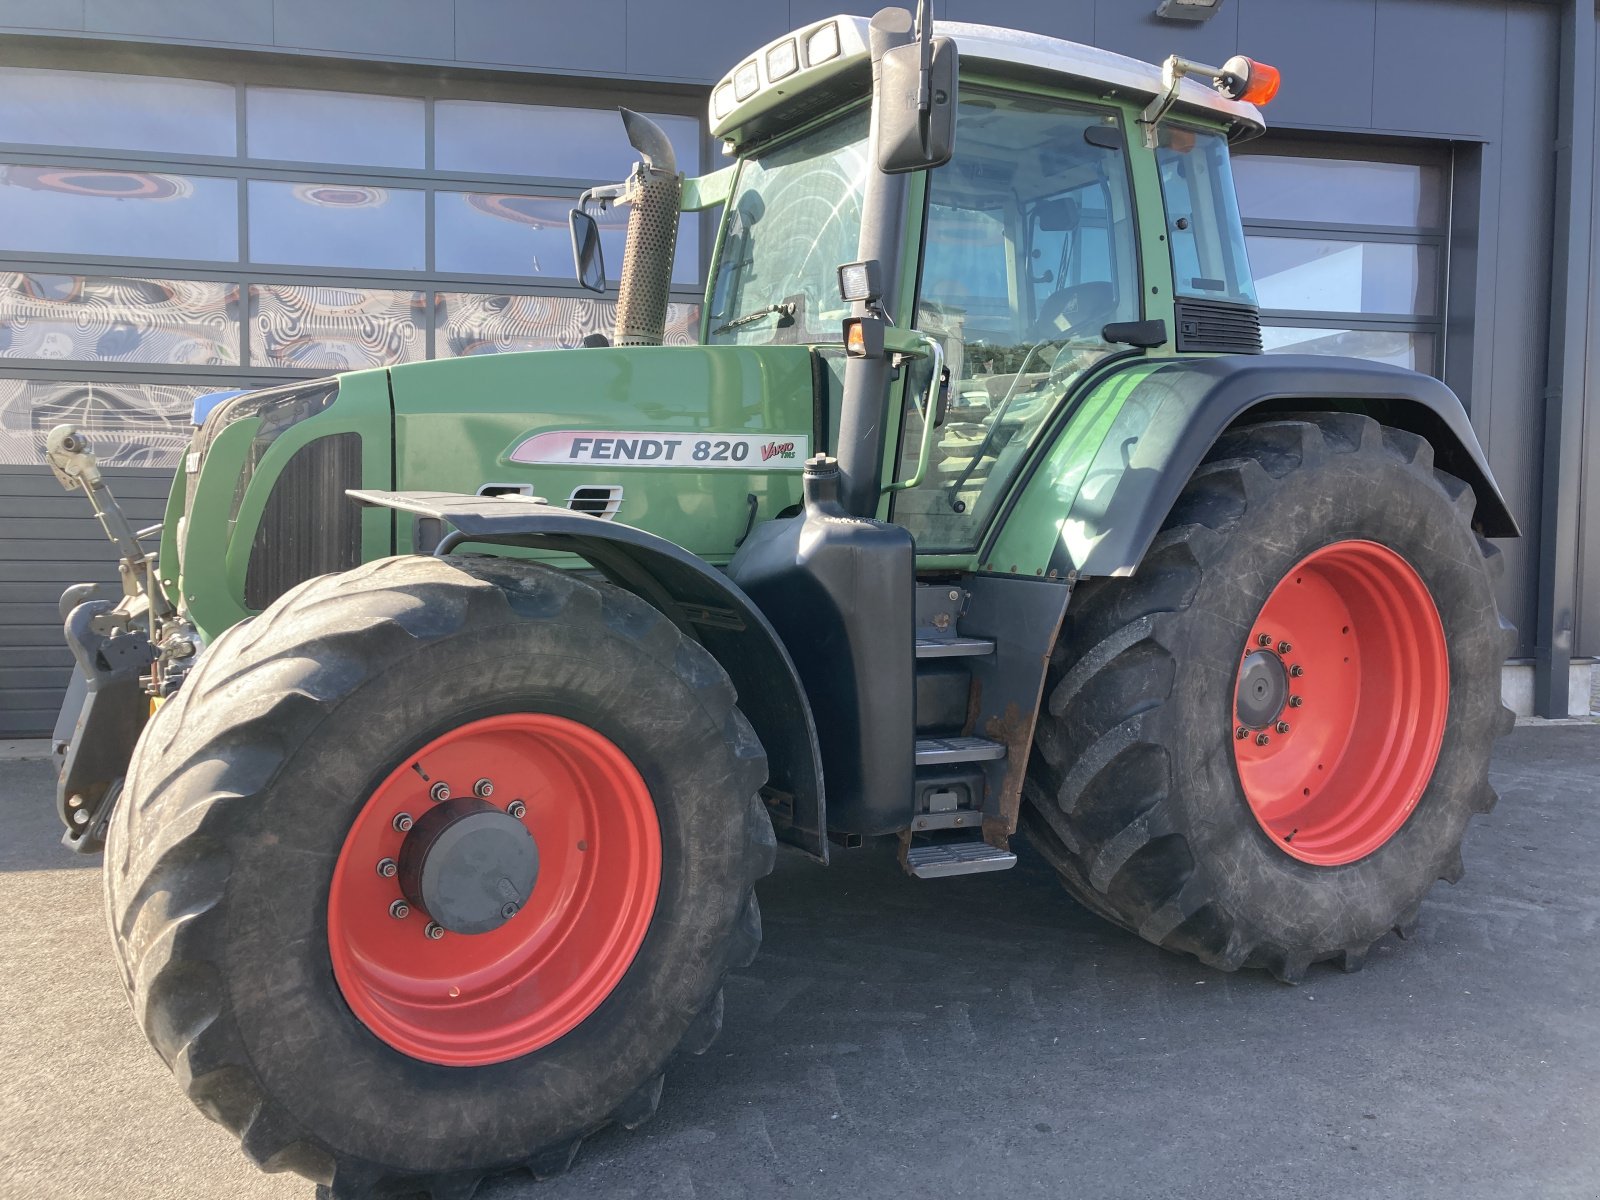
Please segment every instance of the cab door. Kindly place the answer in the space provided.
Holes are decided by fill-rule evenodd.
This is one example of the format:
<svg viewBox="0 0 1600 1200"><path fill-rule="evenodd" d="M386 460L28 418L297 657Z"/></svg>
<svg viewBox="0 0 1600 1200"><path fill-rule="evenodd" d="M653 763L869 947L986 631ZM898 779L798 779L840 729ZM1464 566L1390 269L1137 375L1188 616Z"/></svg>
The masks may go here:
<svg viewBox="0 0 1600 1200"><path fill-rule="evenodd" d="M1020 466L1075 377L1117 348L1100 336L1106 323L1139 320L1142 313L1138 242L1122 111L1067 99L1015 94L964 84L961 95L956 155L946 167L930 172L915 328L942 341L952 384L942 426L936 432L928 471L918 486L895 493L891 517L913 533L920 555L974 552ZM902 420L897 479L908 479L916 472L924 418L916 404L906 404Z"/></svg>

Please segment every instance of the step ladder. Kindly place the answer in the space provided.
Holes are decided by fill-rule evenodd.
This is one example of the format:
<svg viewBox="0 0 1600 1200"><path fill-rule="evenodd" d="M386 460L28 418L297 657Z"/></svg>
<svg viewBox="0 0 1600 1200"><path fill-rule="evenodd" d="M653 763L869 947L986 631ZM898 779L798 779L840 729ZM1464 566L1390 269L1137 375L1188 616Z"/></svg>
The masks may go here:
<svg viewBox="0 0 1600 1200"><path fill-rule="evenodd" d="M993 656L996 647L992 639L962 635L958 627L968 594L959 584L939 583L918 585L916 606L917 712L915 812L905 862L913 876L930 879L1000 870L1016 865L1016 854L987 844L981 833L986 788L984 766L1005 760L1008 752L1004 743L964 731L972 692L971 662Z"/></svg>

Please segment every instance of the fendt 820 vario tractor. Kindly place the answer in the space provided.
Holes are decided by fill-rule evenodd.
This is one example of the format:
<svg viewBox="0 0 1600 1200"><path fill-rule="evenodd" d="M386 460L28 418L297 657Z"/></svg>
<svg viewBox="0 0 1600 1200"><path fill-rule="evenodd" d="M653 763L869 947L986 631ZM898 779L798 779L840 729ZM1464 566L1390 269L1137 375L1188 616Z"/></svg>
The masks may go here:
<svg viewBox="0 0 1600 1200"><path fill-rule="evenodd" d="M587 192L572 220L579 278L603 288L594 209L630 207L614 335L568 349L420 363L250 392L221 402L196 428L150 554L123 520L78 432L56 428L46 449L64 483L84 487L120 550L125 596L72 589L62 603L80 669L61 726L61 813L77 849L101 848L113 940L137 1020L192 1100L266 1169L301 1171L336 1197L469 1195L488 1172L560 1172L593 1130L649 1118L674 1055L703 1052L720 1029L723 978L757 953L756 887L783 841L816 858L895 839L902 868L926 880L1010 867L1023 834L1083 904L1129 931L1222 969L1262 968L1290 982L1321 960L1355 970L1376 938L1410 928L1433 881L1457 878L1468 818L1490 807L1489 748L1510 725L1498 681L1513 636L1495 606L1496 539L1517 533L1458 399L1438 381L1384 364L1266 355L1230 173L1229 144L1259 134L1277 72L1240 56L1217 68L1173 58L1159 68L1062 40L885 11L812 23L743 60L710 93L710 124L732 165L684 179L659 128L624 113L640 161L624 183ZM721 210L698 346L660 346L680 214Z"/></svg>

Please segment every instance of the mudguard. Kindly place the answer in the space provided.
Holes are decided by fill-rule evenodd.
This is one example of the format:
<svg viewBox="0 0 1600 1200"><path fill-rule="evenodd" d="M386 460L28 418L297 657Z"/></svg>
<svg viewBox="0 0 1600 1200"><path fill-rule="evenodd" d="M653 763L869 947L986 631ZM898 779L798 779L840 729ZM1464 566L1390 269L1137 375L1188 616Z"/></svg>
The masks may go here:
<svg viewBox="0 0 1600 1200"><path fill-rule="evenodd" d="M348 494L362 504L390 508L449 525L456 530L439 543L436 553L443 555L462 545L510 546L569 553L583 559L613 583L651 603L710 652L728 674L737 690L739 707L759 735L769 760L769 781L764 793L779 838L826 863L828 854L821 758L814 721L796 667L770 623L745 593L717 569L676 544L629 526L519 496L499 497L440 492L400 492L352 490Z"/></svg>
<svg viewBox="0 0 1600 1200"><path fill-rule="evenodd" d="M985 570L1058 577L1131 575L1185 485L1222 433L1237 422L1297 411L1353 411L1420 435L1433 443L1436 465L1472 486L1477 502L1475 521L1484 537L1516 537L1519 529L1493 477L1460 399L1439 380L1387 364L1322 356L1232 355L1207 358L1141 359L1092 379L1081 395L1064 406L1056 428L1040 444L1046 448L1024 472L979 554Z"/></svg>

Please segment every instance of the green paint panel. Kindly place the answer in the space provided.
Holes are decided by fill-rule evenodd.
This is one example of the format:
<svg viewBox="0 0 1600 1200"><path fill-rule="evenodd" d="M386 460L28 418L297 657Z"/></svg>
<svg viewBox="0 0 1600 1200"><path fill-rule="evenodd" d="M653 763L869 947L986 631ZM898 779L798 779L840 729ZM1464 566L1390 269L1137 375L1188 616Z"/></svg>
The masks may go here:
<svg viewBox="0 0 1600 1200"><path fill-rule="evenodd" d="M391 370L397 437L397 489L476 492L485 485L525 485L554 504L565 505L576 487L616 484L624 489L618 521L664 536L712 562L726 562L750 523L749 495L756 496L758 520L767 520L800 498L800 479L812 422L811 353L803 346L720 346L599 348L507 354L408 365ZM409 529L401 528L402 549L409 545Z"/></svg>
<svg viewBox="0 0 1600 1200"><path fill-rule="evenodd" d="M1053 440L1037 470L1022 475L1021 491L983 565L986 570L1035 576L1048 572L1059 547L1065 547L1072 562L1080 563L1099 530L1085 526L1075 508L1081 497L1115 487L1121 474L1121 457L1110 435L1140 384L1167 360L1133 362L1092 387ZM1114 451L1113 462L1107 463L1107 450Z"/></svg>

